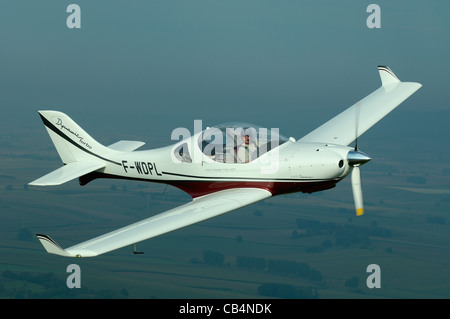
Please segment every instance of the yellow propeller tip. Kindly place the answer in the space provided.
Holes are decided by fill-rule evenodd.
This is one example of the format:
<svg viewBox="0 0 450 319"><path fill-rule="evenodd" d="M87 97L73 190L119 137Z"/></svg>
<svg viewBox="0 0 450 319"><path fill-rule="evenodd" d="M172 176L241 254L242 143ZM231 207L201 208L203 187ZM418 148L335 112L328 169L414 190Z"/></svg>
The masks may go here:
<svg viewBox="0 0 450 319"><path fill-rule="evenodd" d="M364 213L364 209L362 208L358 208L360 209L356 209L356 215L359 216L363 215Z"/></svg>

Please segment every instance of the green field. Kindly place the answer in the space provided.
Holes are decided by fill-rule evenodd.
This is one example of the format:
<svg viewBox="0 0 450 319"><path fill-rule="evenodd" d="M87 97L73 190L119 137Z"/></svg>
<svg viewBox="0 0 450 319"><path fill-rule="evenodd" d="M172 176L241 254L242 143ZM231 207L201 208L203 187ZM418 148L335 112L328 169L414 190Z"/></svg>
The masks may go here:
<svg viewBox="0 0 450 319"><path fill-rule="evenodd" d="M164 211L189 200L189 196L170 186L113 180L97 180L81 188L76 180L63 186L45 188L27 187L26 183L62 165L51 146L41 150L38 142L24 135L23 139L29 138L30 147L25 151L12 144L0 153L2 168L0 172L0 298L273 298L450 298L450 197L447 184L450 176L444 160L420 165L420 154L415 162L408 162L402 153L376 158L380 150L373 149L374 160L363 167L362 173L366 212L363 217L355 217L349 178L333 189L312 195L298 194L277 197L138 244L138 250L146 252L141 255L133 255L131 246L94 258L70 259L47 254L33 234L46 233L62 246L66 247ZM81 289L66 288L67 266L73 262L81 267ZM381 267L381 288L368 289L366 267L375 263ZM263 261L264 267L239 265L238 259ZM292 269L301 265L320 275L319 279Z"/></svg>

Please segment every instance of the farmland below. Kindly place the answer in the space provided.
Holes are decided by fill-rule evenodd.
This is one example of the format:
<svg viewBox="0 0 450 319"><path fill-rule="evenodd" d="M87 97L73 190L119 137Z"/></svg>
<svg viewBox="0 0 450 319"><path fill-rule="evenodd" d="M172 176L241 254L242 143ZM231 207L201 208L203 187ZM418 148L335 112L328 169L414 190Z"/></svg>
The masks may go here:
<svg viewBox="0 0 450 319"><path fill-rule="evenodd" d="M96 180L81 188L76 180L57 187L42 188L27 186L28 182L60 166L60 162L52 147L42 150L32 142L26 151L14 145L7 145L0 154L3 169L0 173L0 205L1 209L0 240L0 298L151 298L160 299L185 298L450 298L450 194L447 186L450 174L443 161L421 165L421 157L411 163L400 153L390 156L395 159L375 156L383 150L372 149L375 159L361 168L366 211L363 217L355 217L349 178L338 184L336 188L316 194L294 194L275 197L221 216L138 244L137 249L145 254L134 255L131 246L94 258L69 259L47 254L35 236L37 232L47 234L64 248L188 202L191 198L179 189L158 184L115 180ZM70 289L66 287L67 265L77 263L81 270L81 289ZM367 288L366 281L370 274L366 268L372 264L380 265L381 273L381 288Z"/></svg>

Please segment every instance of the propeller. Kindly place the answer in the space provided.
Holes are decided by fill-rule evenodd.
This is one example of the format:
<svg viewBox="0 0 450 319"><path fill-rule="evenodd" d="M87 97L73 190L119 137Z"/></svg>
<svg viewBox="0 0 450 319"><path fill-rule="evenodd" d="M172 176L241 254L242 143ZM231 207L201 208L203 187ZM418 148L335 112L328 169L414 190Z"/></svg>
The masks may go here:
<svg viewBox="0 0 450 319"><path fill-rule="evenodd" d="M355 107L355 143L354 150L349 152L347 156L348 164L353 168L352 173L351 179L353 195L355 204L356 215L359 216L363 215L364 211L362 189L361 185L360 166L366 163L372 159L366 154L362 152L358 151L358 127L359 123L360 103L358 102Z"/></svg>

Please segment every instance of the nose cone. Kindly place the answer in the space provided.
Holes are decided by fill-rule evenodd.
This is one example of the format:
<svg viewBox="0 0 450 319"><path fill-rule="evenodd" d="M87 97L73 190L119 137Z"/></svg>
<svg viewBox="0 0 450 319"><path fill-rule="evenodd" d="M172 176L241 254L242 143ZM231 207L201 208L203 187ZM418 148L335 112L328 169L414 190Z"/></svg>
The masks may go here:
<svg viewBox="0 0 450 319"><path fill-rule="evenodd" d="M368 155L364 153L359 151L356 151L350 150L347 156L348 164L351 166L359 166L364 164L371 160L371 159Z"/></svg>

